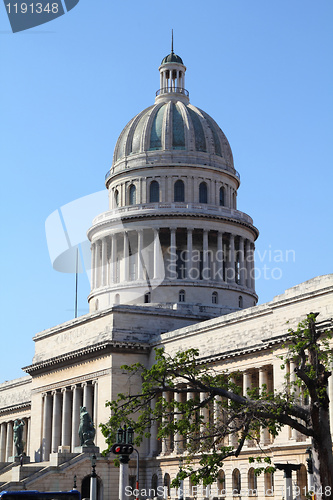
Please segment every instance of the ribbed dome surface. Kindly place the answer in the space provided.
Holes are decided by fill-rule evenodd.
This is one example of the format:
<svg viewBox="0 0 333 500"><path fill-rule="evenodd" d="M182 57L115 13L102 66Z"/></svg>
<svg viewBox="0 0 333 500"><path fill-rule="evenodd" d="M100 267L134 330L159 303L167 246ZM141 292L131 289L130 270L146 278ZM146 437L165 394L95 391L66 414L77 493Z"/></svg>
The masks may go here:
<svg viewBox="0 0 333 500"><path fill-rule="evenodd" d="M170 53L170 54L163 58L161 64L172 63L176 63L183 64L183 62L180 56L177 55L173 52Z"/></svg>
<svg viewBox="0 0 333 500"><path fill-rule="evenodd" d="M125 127L120 135L115 148L113 160L113 165L126 156L152 151L176 151L207 153L207 159L201 163L209 165L212 154L216 162L225 164L227 168L234 169L231 148L225 135L216 123L208 114L192 105L179 100L173 100L157 103L145 109L131 120Z"/></svg>

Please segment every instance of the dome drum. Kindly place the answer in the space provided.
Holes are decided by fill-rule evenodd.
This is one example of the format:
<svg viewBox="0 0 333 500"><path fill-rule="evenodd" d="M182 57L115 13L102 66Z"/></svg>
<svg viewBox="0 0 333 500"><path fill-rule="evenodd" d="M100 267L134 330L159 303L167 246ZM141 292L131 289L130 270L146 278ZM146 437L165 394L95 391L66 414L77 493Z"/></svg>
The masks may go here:
<svg viewBox="0 0 333 500"><path fill-rule="evenodd" d="M199 301L203 305L212 304L212 293L220 291L220 301L226 292L231 290L246 297L246 304L250 299L251 307L256 300L253 272L253 243L254 237L250 230L245 228L241 231L234 226L234 233L224 232L230 230L229 223L222 227L216 223L208 230L205 225L199 226L193 220L186 225L182 219L172 222L172 227L166 226L170 223L167 218L164 222L160 219L160 228L150 224L153 221L125 223L111 226L106 223L95 224L90 233L93 257L92 290L89 301L99 298L99 304L110 307L109 298L120 294L122 303L144 303L147 287L156 304L160 298L162 304L179 302L177 290L181 287L191 290L186 301L189 305ZM237 310L236 294L232 296L234 301L220 302L220 306L232 307Z"/></svg>

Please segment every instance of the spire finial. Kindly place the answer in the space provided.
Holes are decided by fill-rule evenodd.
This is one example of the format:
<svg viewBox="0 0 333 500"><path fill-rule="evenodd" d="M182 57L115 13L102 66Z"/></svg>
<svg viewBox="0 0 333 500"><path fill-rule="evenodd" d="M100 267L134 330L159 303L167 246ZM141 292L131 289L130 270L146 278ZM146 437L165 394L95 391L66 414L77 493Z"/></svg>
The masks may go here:
<svg viewBox="0 0 333 500"><path fill-rule="evenodd" d="M172 34L171 49L171 53L174 53L173 46L173 28L172 30Z"/></svg>

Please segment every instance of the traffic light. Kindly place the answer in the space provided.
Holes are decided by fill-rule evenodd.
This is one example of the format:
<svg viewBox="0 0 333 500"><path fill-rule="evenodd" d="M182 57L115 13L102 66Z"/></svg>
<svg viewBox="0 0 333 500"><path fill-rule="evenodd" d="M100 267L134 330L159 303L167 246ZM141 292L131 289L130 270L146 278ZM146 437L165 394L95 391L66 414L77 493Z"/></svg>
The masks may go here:
<svg viewBox="0 0 333 500"><path fill-rule="evenodd" d="M117 443L118 444L114 444L111 449L111 452L117 455L129 455L133 453L133 445L129 444Z"/></svg>

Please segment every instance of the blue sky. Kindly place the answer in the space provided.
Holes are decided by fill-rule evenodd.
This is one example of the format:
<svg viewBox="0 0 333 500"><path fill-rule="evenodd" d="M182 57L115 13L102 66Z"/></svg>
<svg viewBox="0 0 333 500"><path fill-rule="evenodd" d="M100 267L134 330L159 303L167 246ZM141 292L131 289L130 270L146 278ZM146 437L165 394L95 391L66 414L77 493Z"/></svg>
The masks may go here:
<svg viewBox="0 0 333 500"><path fill-rule="evenodd" d="M237 207L252 216L261 233L257 243L257 267L262 270L256 286L260 303L268 301L288 288L319 275L332 272L332 85L333 7L331 1L285 0L271 2L264 0L208 0L204 2L186 0L176 3L144 0L138 1L80 0L79 4L69 13L45 25L16 34L12 34L4 5L0 4L1 82L1 137L0 141L2 230L1 239L2 362L0 369L0 382L24 375L20 368L31 363L34 350L33 334L71 319L74 313L74 275L57 272L52 268L45 235L45 221L50 214L67 203L103 189L105 172L110 168L115 142L125 124L137 113L154 102L155 91L159 88L158 67L163 57L170 52L170 32L174 28L175 48L187 67L186 84L192 103L210 114L218 123L229 139L241 180ZM83 274L79 279L79 315L87 312L88 280Z"/></svg>

